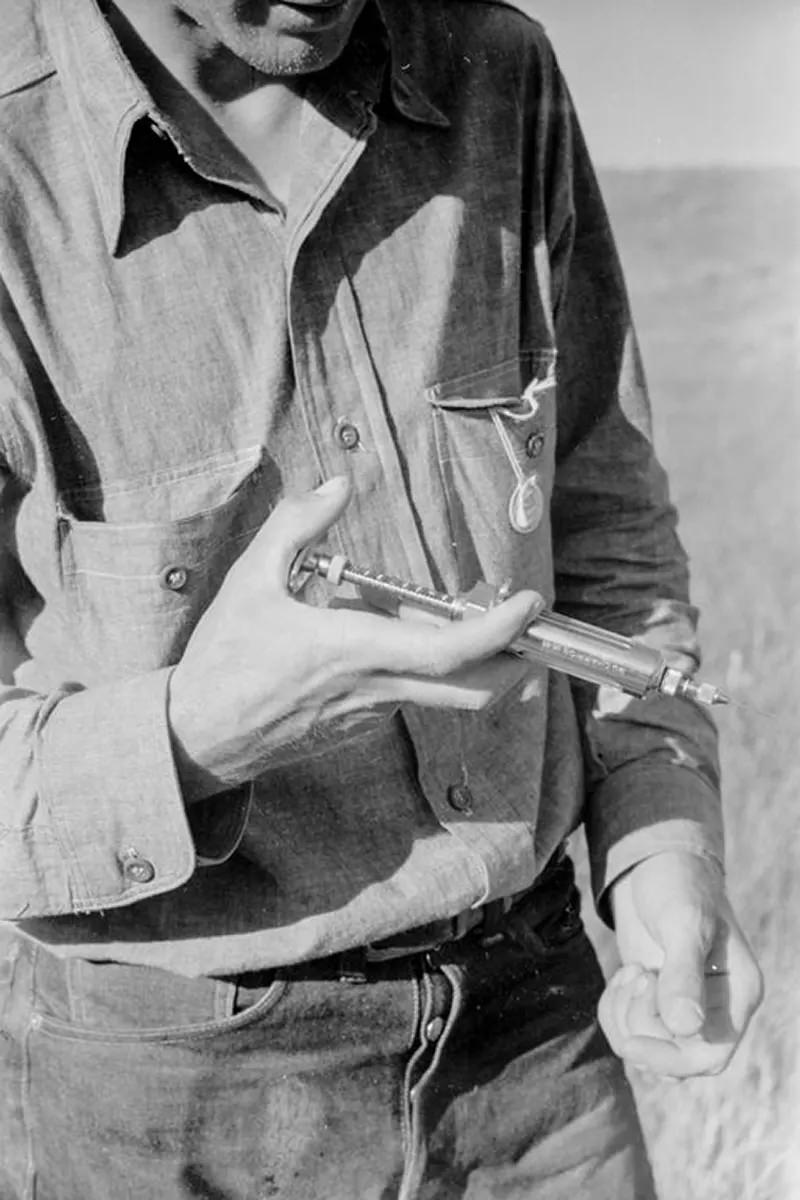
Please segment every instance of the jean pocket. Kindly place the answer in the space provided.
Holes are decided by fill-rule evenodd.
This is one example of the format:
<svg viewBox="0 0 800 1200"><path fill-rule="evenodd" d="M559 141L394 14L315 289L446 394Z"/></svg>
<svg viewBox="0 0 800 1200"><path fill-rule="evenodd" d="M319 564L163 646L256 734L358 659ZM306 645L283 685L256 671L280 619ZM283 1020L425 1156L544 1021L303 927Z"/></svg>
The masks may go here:
<svg viewBox="0 0 800 1200"><path fill-rule="evenodd" d="M387 989L358 989L335 982L273 984L248 1011L210 1025L183 1024L160 1029L104 1030L82 1028L42 1016L27 1034L27 1111L41 1194L98 1199L124 1194L161 1197L298 1195L324 1197L364 1195L359 1164L371 1163L391 1132L409 1046L419 1017L416 980L405 979Z"/></svg>
<svg viewBox="0 0 800 1200"><path fill-rule="evenodd" d="M61 564L65 588L70 599L71 631L92 674L91 683L170 665L180 658L194 626L215 595L226 573L271 512L274 498L260 468L260 450L254 449L232 461L226 474L215 463L206 480L199 470L193 474L193 495L198 507L184 516L165 521L119 522L79 520L63 506L59 518ZM202 506L202 495L215 499L209 506Z"/></svg>
<svg viewBox="0 0 800 1200"><path fill-rule="evenodd" d="M289 986L286 980L276 974L246 1008L235 1011L235 984L211 978L190 979L154 968L72 959L60 961L39 953L36 960L34 989L36 1000L32 1027L45 1038L92 1043L183 1045L212 1042L266 1019L280 1004Z"/></svg>
<svg viewBox="0 0 800 1200"><path fill-rule="evenodd" d="M209 1185L226 1154L232 1158L239 1149L237 1132L269 1103L268 1083L279 1080L279 1061L269 1055L273 1014L280 1009L284 986L277 980L254 1007L236 1016L200 1021L182 1019L178 1011L172 1014L173 1024L128 1029L78 1025L41 1011L34 1012L26 1036L25 1113L31 1156L41 1194L98 1199L119 1195L168 1196L242 1194L235 1185L235 1158L229 1168L229 1188ZM187 1181L187 1174L196 1170L204 1177L195 1187ZM256 1080L265 1092L253 1097Z"/></svg>

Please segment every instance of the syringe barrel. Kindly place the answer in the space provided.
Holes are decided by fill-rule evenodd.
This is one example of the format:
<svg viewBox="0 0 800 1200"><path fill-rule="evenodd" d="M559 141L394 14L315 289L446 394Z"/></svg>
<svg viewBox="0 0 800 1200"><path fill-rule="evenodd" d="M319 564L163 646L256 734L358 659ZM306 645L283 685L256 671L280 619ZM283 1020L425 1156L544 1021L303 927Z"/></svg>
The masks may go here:
<svg viewBox="0 0 800 1200"><path fill-rule="evenodd" d="M659 652L648 646L545 609L511 646L511 651L554 669L595 684L614 686L636 697L657 689L665 668L665 662Z"/></svg>
<svg viewBox="0 0 800 1200"><path fill-rule="evenodd" d="M510 647L509 651L566 674L600 685L612 686L639 697L658 689L668 667L658 651L628 638L544 609ZM338 559L322 552L303 552L302 567L338 581L343 580L356 586L370 604L401 614L404 608L425 610L441 620L459 620L480 615L496 601L496 592L487 584L478 584L466 595L448 595L383 574L357 567L344 558Z"/></svg>

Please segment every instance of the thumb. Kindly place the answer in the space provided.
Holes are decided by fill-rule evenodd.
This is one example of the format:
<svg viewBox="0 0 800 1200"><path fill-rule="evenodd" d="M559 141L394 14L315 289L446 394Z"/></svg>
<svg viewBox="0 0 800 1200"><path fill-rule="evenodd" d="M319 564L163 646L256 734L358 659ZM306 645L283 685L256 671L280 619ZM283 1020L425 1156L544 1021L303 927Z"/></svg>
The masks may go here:
<svg viewBox="0 0 800 1200"><path fill-rule="evenodd" d="M663 1022L675 1037L688 1037L700 1033L705 1021L705 994L704 967L711 940L710 932L706 931L702 916L691 911L683 913L673 913L663 940L664 961L658 978L658 1009Z"/></svg>
<svg viewBox="0 0 800 1200"><path fill-rule="evenodd" d="M261 559L260 570L265 584L286 592L290 570L299 551L317 540L337 520L349 502L351 490L350 479L342 474L328 480L315 490L295 496L284 497L275 507L249 549L248 554L257 553Z"/></svg>

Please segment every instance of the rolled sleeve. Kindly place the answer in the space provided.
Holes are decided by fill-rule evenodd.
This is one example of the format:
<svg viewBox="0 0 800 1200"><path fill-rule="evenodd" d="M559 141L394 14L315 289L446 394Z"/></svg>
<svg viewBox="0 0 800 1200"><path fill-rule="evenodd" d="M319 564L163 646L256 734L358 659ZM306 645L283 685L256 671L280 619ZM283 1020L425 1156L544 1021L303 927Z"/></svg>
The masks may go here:
<svg viewBox="0 0 800 1200"><path fill-rule="evenodd" d="M724 860L724 841L718 787L691 765L682 764L679 745L674 738L677 748L673 761L664 753L643 756L610 774L593 789L587 805L586 829L590 858L592 888L598 912L610 924L609 890L614 881L640 861L664 851L684 851L716 860L721 866Z"/></svg>

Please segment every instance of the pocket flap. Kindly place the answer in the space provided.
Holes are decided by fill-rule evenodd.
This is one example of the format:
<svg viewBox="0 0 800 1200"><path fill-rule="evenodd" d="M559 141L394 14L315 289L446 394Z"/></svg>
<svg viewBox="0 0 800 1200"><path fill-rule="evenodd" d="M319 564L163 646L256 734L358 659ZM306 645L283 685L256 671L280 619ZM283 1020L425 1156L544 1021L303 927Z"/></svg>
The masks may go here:
<svg viewBox="0 0 800 1200"><path fill-rule="evenodd" d="M547 348L523 353L518 356L479 370L426 387L425 396L429 403L441 408L487 411L496 408L513 408L534 400L538 394L555 386L556 350Z"/></svg>

